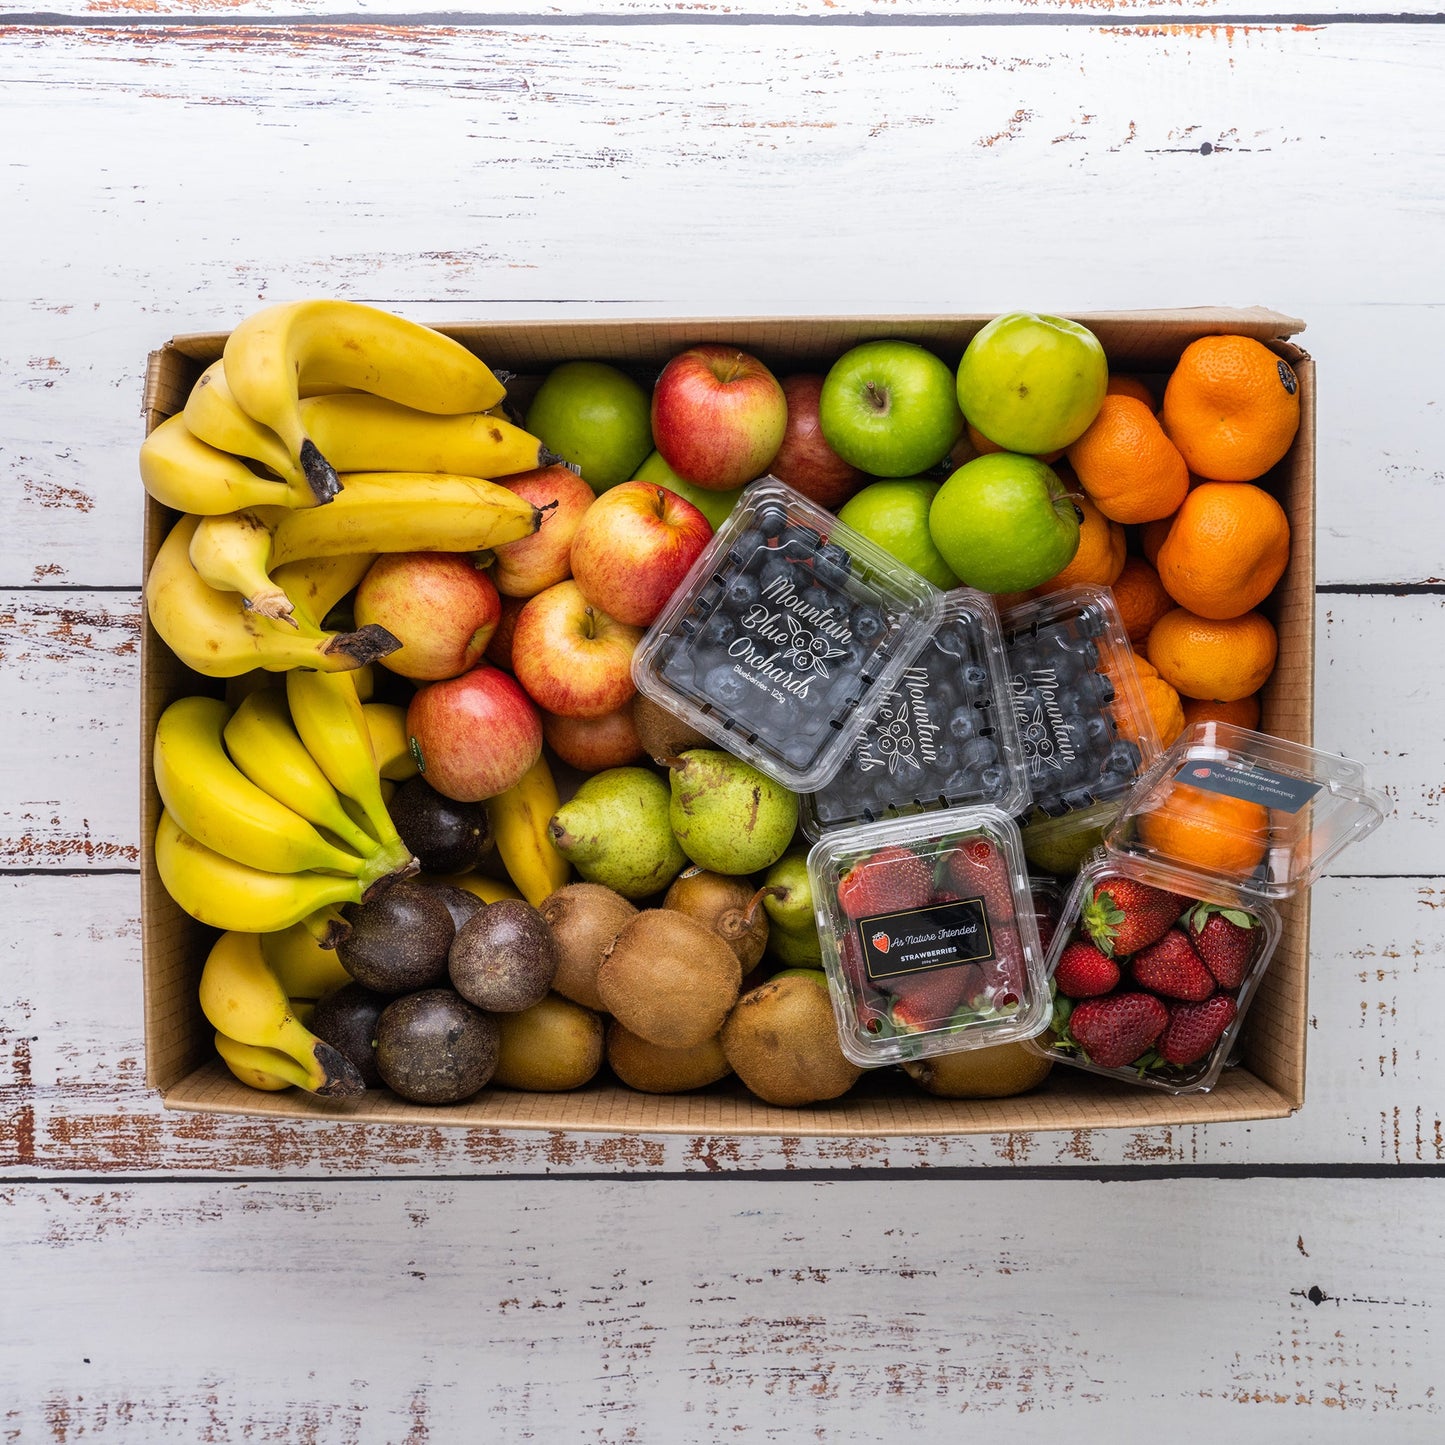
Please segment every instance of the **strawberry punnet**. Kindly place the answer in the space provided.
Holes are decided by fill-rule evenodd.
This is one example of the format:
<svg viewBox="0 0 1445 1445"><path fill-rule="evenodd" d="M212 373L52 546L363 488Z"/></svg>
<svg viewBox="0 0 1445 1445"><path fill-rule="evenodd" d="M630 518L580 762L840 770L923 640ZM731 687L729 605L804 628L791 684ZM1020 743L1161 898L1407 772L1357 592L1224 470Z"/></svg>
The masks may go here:
<svg viewBox="0 0 1445 1445"><path fill-rule="evenodd" d="M1181 1066L1195 1063L1209 1053L1234 1018L1237 1010L1234 999L1227 994L1217 994L1202 1003L1177 1003L1170 1010L1169 1021L1156 1047L1157 1054L1165 1063Z"/></svg>
<svg viewBox="0 0 1445 1445"><path fill-rule="evenodd" d="M1100 1067L1123 1067L1138 1059L1156 1042L1169 1020L1168 1009L1158 998L1143 992L1126 992L1083 1001L1074 1007L1068 1019L1069 1033L1088 1059Z"/></svg>
<svg viewBox="0 0 1445 1445"><path fill-rule="evenodd" d="M1059 992L1069 999L1080 1000L1105 994L1117 986L1121 974L1116 963L1087 941L1075 940L1064 949L1054 975L1054 982Z"/></svg>
<svg viewBox="0 0 1445 1445"><path fill-rule="evenodd" d="M1245 911L1201 902L1186 915L1189 936L1208 969L1221 989L1236 989L1242 983L1254 955L1258 936L1256 919Z"/></svg>
<svg viewBox="0 0 1445 1445"><path fill-rule="evenodd" d="M1097 947L1107 956L1128 955L1158 940L1178 919L1190 902L1187 898L1127 877L1113 877L1098 882L1083 909L1083 925Z"/></svg>
<svg viewBox="0 0 1445 1445"><path fill-rule="evenodd" d="M932 873L927 863L915 853L901 846L892 845L884 847L853 866L839 881L837 893L839 903L846 915L855 919L920 907L931 901L933 884Z"/></svg>
<svg viewBox="0 0 1445 1445"><path fill-rule="evenodd" d="M1132 960L1131 967L1134 980L1140 986L1171 999L1202 1003L1215 991L1215 980L1187 936L1178 929L1171 928L1162 938L1137 953Z"/></svg>

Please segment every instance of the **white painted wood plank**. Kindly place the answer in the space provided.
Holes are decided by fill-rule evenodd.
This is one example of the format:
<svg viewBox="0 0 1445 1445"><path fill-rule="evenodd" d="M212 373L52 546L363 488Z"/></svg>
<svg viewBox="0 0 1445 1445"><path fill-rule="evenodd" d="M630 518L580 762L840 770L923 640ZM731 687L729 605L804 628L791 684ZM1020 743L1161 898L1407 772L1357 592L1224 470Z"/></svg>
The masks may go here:
<svg viewBox="0 0 1445 1445"><path fill-rule="evenodd" d="M252 1185L13 1186L0 1193L9 1291L25 1303L25 1330L0 1342L3 1425L22 1439L155 1442L262 1438L280 1444L480 1439L704 1442L726 1436L863 1445L959 1427L994 1442L1067 1438L1144 1445L1159 1439L1162 1419L1185 1418L1189 1436L1270 1445L1282 1439L1399 1445L1438 1440L1441 1431L1438 1218L1445 1186L1440 1180L1193 1180L1122 1184L1029 1180L964 1184L915 1180L822 1183L728 1182Z"/></svg>
<svg viewBox="0 0 1445 1445"><path fill-rule="evenodd" d="M0 727L10 743L0 754L0 868L67 868L133 864L138 856L137 766L139 701L137 657L141 602L134 593L0 591ZM1445 874L1445 743L1440 736L1438 699L1445 694L1445 598L1437 596L1326 595L1317 604L1316 744L1362 761L1395 806L1384 827L1341 859L1339 871L1355 873Z"/></svg>
<svg viewBox="0 0 1445 1445"><path fill-rule="evenodd" d="M1270 1163L1381 1165L1445 1165L1445 1134L1439 1089L1445 1046L1435 1022L1445 1011L1445 879L1329 880L1314 890L1307 1104L1293 1119L1251 1124L907 1139L765 1139L516 1133L365 1126L320 1119L313 1123L167 1113L144 1084L137 890L133 878L0 878L7 937L0 949L0 1100L10 1128L0 1139L0 1175L266 1175L692 1173L797 1170L1066 1167L1083 1169L1144 1164L1224 1166Z"/></svg>

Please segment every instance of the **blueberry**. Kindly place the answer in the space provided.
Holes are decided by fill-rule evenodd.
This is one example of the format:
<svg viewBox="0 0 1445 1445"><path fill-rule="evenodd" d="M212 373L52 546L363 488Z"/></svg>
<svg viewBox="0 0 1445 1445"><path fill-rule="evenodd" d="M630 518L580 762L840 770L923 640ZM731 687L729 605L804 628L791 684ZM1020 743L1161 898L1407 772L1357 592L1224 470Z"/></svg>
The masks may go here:
<svg viewBox="0 0 1445 1445"><path fill-rule="evenodd" d="M728 560L740 565L744 564L750 560L759 548L765 544L765 534L754 526L742 530L734 537L726 555Z"/></svg>
<svg viewBox="0 0 1445 1445"><path fill-rule="evenodd" d="M779 546L786 549L790 557L803 561L811 559L822 541L816 530L809 526L799 523L793 523L782 528L777 537Z"/></svg>
<svg viewBox="0 0 1445 1445"><path fill-rule="evenodd" d="M752 689L743 677L737 673L731 664L725 663L712 668L703 679L702 690L715 704L733 714L737 714L738 706Z"/></svg>
<svg viewBox="0 0 1445 1445"><path fill-rule="evenodd" d="M662 670L665 677L675 685L686 690L690 690L694 682L695 665L692 655L685 649L677 648L666 661Z"/></svg>
<svg viewBox="0 0 1445 1445"><path fill-rule="evenodd" d="M738 632L737 624L733 616L726 612L719 611L701 629L698 639L700 645L706 647L725 647L734 640Z"/></svg>
<svg viewBox="0 0 1445 1445"><path fill-rule="evenodd" d="M962 670L961 677L963 683L971 690L976 693L986 687L988 680L987 670L982 666L976 663L971 663Z"/></svg>
<svg viewBox="0 0 1445 1445"><path fill-rule="evenodd" d="M749 607L758 600L760 589L758 578L750 573L742 573L735 577L729 585L726 594L727 603L732 607L740 610Z"/></svg>
<svg viewBox="0 0 1445 1445"><path fill-rule="evenodd" d="M814 561L814 572L822 579L840 585L851 573L852 558L845 548L835 543L829 542L818 549Z"/></svg>
<svg viewBox="0 0 1445 1445"><path fill-rule="evenodd" d="M1140 754L1137 748L1129 741L1121 739L1114 744L1106 757L1106 769L1123 774L1132 774L1138 767L1140 760Z"/></svg>
<svg viewBox="0 0 1445 1445"><path fill-rule="evenodd" d="M949 720L947 727L949 735L958 742L966 742L974 737L977 731L976 715L971 708L963 707L954 711Z"/></svg>
<svg viewBox="0 0 1445 1445"><path fill-rule="evenodd" d="M785 740L780 750L783 759L793 767L802 768L812 762L818 750L816 743L806 737L795 734Z"/></svg>
<svg viewBox="0 0 1445 1445"><path fill-rule="evenodd" d="M854 637L864 644L869 644L882 637L887 629L887 625L881 611L874 605L864 602L853 609L849 624Z"/></svg>
<svg viewBox="0 0 1445 1445"><path fill-rule="evenodd" d="M1097 647L1087 636L1070 646L1070 651L1080 658L1085 666L1090 669L1096 669L1099 661L1099 655Z"/></svg>
<svg viewBox="0 0 1445 1445"><path fill-rule="evenodd" d="M1098 672L1087 675L1080 692L1096 704L1101 705L1113 702L1115 695L1115 690L1110 679L1105 675Z"/></svg>
<svg viewBox="0 0 1445 1445"><path fill-rule="evenodd" d="M760 588L765 591L777 584L791 581L796 567L780 554L772 552L759 570L758 577Z"/></svg>
<svg viewBox="0 0 1445 1445"><path fill-rule="evenodd" d="M1003 792L1007 774L1005 768L998 764L992 764L983 768L980 773L980 784L984 796L992 798L998 796Z"/></svg>
<svg viewBox="0 0 1445 1445"><path fill-rule="evenodd" d="M1107 621L1101 608L1091 606L1086 608L1079 614L1076 625L1079 636L1086 640L1103 634L1107 628Z"/></svg>
<svg viewBox="0 0 1445 1445"><path fill-rule="evenodd" d="M952 743L944 743L934 748L934 759L927 765L930 772L945 775L953 771L958 765L959 751Z"/></svg>
<svg viewBox="0 0 1445 1445"><path fill-rule="evenodd" d="M1073 811L1079 811L1090 806L1095 801L1093 793L1087 788L1069 790L1063 794L1062 801L1067 808Z"/></svg>
<svg viewBox="0 0 1445 1445"><path fill-rule="evenodd" d="M788 519L786 508L781 503L766 503L759 508L754 519L755 528L761 537L771 538L779 536L787 525Z"/></svg>
<svg viewBox="0 0 1445 1445"><path fill-rule="evenodd" d="M1112 738L1113 732L1108 718L1101 714L1096 713L1087 718L1084 730L1086 743L1095 749Z"/></svg>
<svg viewBox="0 0 1445 1445"><path fill-rule="evenodd" d="M976 737L961 746L959 753L960 765L970 769L979 769L998 760L998 748L991 738Z"/></svg>

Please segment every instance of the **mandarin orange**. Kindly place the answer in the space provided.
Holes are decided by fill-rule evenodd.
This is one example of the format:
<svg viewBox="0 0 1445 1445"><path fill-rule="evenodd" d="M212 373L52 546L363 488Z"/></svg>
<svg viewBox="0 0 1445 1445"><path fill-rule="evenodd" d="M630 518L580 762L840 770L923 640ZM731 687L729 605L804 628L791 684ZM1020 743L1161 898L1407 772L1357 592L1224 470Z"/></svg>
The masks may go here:
<svg viewBox="0 0 1445 1445"><path fill-rule="evenodd" d="M1106 395L1097 415L1085 433L1067 448L1067 455L1083 487L1105 515L1121 523L1145 523L1166 517L1178 509L1189 489L1189 471L1182 456L1164 432L1149 406L1130 395Z"/></svg>
<svg viewBox="0 0 1445 1445"><path fill-rule="evenodd" d="M1111 588L1131 643L1137 647L1142 646L1154 624L1177 604L1166 591L1156 570L1143 558L1127 557Z"/></svg>
<svg viewBox="0 0 1445 1445"><path fill-rule="evenodd" d="M1277 500L1261 488L1249 483L1205 482L1189 491L1157 553L1158 575L1166 591L1178 604L1203 617L1220 620L1240 616L1263 601L1283 575L1289 558L1290 532L1288 517Z"/></svg>
<svg viewBox="0 0 1445 1445"><path fill-rule="evenodd" d="M1146 644L1147 655L1162 677L1184 697L1230 702L1257 692L1274 670L1279 644L1274 626L1260 612L1252 611L1231 619L1205 619L1180 607L1164 615L1152 628Z"/></svg>

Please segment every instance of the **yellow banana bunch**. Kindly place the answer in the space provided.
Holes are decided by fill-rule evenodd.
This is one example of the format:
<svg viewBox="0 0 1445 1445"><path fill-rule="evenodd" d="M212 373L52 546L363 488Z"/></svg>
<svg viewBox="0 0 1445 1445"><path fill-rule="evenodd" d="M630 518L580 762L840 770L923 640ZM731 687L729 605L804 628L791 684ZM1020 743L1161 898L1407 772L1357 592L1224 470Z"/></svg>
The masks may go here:
<svg viewBox="0 0 1445 1445"><path fill-rule="evenodd" d="M214 851L184 832L167 810L162 812L155 839L154 859L161 882L174 901L196 920L217 928L269 932L287 928L328 905L361 902L363 887L358 878L310 871L282 873L254 868Z"/></svg>
<svg viewBox="0 0 1445 1445"><path fill-rule="evenodd" d="M211 446L193 435L182 414L164 420L147 435L139 450L140 473L145 490L160 503L175 510L198 515L215 515L253 506L312 506L316 502L308 487L268 478L251 470L239 457Z"/></svg>
<svg viewBox="0 0 1445 1445"><path fill-rule="evenodd" d="M277 434L306 477L318 501L328 501L340 487L334 468L308 433L300 409L300 388L318 382L356 388L422 411L451 414L486 410L501 401L506 389L485 364L458 343L426 327L357 303L322 299L270 306L244 320L228 337L223 356L226 381L235 400L248 415Z"/></svg>
<svg viewBox="0 0 1445 1445"><path fill-rule="evenodd" d="M188 515L178 521L161 547L146 579L147 612L158 634L177 656L194 670L213 677L232 677L259 667L275 672L301 667L333 671L351 670L397 649L400 642L382 628L371 626L349 633L328 633L304 619L297 627L280 626L248 609L240 593L217 591L202 580L190 560L189 551L200 517Z"/></svg>
<svg viewBox="0 0 1445 1445"><path fill-rule="evenodd" d="M410 736L406 726L407 710L399 705L375 702L364 702L362 708L381 779L400 783L418 774L419 769L410 746Z"/></svg>
<svg viewBox="0 0 1445 1445"><path fill-rule="evenodd" d="M239 1045L274 1052L295 1062L305 1077L291 1080L312 1092L331 1097L349 1097L365 1092L358 1070L335 1049L314 1035L294 1015L286 992L265 959L256 933L229 930L213 945L202 971L198 995L205 1017L220 1034ZM249 1058L249 1065L274 1074L277 1060Z"/></svg>
<svg viewBox="0 0 1445 1445"><path fill-rule="evenodd" d="M570 866L554 846L546 825L560 805L557 787L545 757L540 757L513 788L488 800L487 806L499 856L524 898L535 907L570 880Z"/></svg>
<svg viewBox="0 0 1445 1445"><path fill-rule="evenodd" d="M225 702L207 697L187 697L170 704L158 720L153 751L154 776L164 807L184 831L202 845L237 862L266 872L291 874L314 870L343 874L369 884L388 870L383 863L380 872L365 858L326 841L307 819L255 784L228 756L222 735L232 716Z"/></svg>

